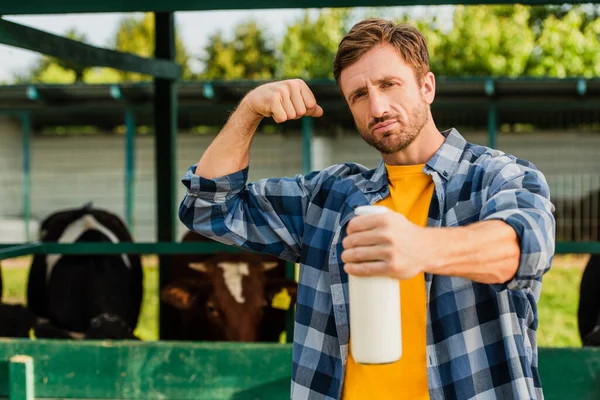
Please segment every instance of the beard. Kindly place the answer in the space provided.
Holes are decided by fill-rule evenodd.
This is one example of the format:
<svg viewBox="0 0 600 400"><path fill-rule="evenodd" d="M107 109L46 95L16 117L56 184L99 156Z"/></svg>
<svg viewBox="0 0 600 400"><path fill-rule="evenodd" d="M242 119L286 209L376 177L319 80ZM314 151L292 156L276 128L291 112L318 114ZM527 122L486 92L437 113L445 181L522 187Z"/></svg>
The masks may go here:
<svg viewBox="0 0 600 400"><path fill-rule="evenodd" d="M367 128L361 127L356 124L358 131L365 142L383 154L387 155L396 153L405 149L415 140L429 119L428 112L428 106L424 101L420 101L418 105L409 113L408 118L409 123L405 123L401 120L399 115L385 115L370 122ZM386 121L396 121L398 125L383 133L378 140L372 130L376 125Z"/></svg>

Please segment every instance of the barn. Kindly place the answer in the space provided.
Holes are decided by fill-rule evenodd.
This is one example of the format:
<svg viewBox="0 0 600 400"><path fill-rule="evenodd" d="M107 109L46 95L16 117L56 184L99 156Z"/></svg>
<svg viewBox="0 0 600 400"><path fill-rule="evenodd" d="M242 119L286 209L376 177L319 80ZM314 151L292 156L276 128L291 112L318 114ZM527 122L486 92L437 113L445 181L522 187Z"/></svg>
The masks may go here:
<svg viewBox="0 0 600 400"><path fill-rule="evenodd" d="M174 12L188 10L404 5L410 2L337 1L269 2L212 1L126 2L115 0L84 2L34 0L0 5L0 15L153 11L156 15L156 58L145 59L81 44L0 19L0 42L83 63L148 74L155 78L153 84L68 86L22 85L0 87L0 181L7 181L1 200L0 260L31 254L41 266L30 298L50 290L65 292L64 286L51 286L52 274L88 255L108 257L119 262L121 281L133 282L122 290L132 294L130 311L115 310L107 299L101 306L102 312L90 311L90 327L71 321L60 322L47 307L48 298L37 298L42 320L25 315L25 329L47 328L54 339L3 339L0 343L0 398L19 399L45 398L110 399L280 399L289 395L293 307L277 313L287 335L286 343L230 343L215 335L207 338L178 337L170 330L175 324L194 325L184 312L198 301L196 289L215 271L222 274L212 280L227 289L221 292L236 301L246 297L235 288L242 277L224 278L230 262L212 256L237 254L236 250L217 243L180 240L188 233L176 220L176 209L183 190L178 180L200 148L205 148L231 108L257 82L178 82L180 70L174 60ZM464 126L467 138L529 158L549 175L551 188L557 195L558 253L600 253L598 198L600 187L597 126L600 83L597 79L549 80L471 78L440 81L435 117L449 126ZM353 124L333 82L309 83L331 115L318 121L304 119L281 130L266 129L257 139L257 166L251 178L305 172L351 158L372 166L378 154L365 151L351 134ZM592 348L541 348L539 364L548 399L598 397L600 353ZM132 337L132 327L139 313L140 255L158 255L160 301L159 341L145 341ZM100 133L123 127L122 135L61 136L35 135L45 127L89 125L91 120ZM262 300L270 304L283 288L293 300L294 264L276 265L279 276L271 276L269 282L278 281L274 291ZM75 214L46 240L37 233L54 231L44 217L58 211ZM276 260L236 260L261 274L269 274ZM200 303L209 315L222 312L206 298ZM97 185L85 187L79 170L92 175ZM119 222L108 222L98 210L113 210ZM80 226L101 233L82 241ZM101 340L55 340L73 334ZM231 337L236 342L257 339L238 332ZM544 132L519 135L521 129L533 128ZM157 134L143 136L139 127L146 127ZM51 165L54 170L36 168L37 163ZM48 190L48 178L53 179L54 191ZM109 292L105 285L90 290ZM418 4L437 4L441 2L425 0ZM208 127L200 135L195 128ZM177 273L180 264L189 267ZM90 197L98 200L89 206Z"/></svg>

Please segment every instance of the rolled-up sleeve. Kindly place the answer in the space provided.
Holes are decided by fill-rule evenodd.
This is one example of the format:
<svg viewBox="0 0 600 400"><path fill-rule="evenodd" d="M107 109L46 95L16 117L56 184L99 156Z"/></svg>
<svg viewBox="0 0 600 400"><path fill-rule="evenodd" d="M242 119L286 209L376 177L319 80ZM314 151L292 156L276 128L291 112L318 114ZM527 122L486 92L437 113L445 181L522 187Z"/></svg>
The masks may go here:
<svg viewBox="0 0 600 400"><path fill-rule="evenodd" d="M522 160L511 160L507 163L503 163L494 168L490 168L485 180L490 183L481 211L480 220L487 220L498 219L507 223L516 231L520 246L520 260L517 272L513 278L501 286L510 289L531 289L538 298L543 274L549 270L555 250L555 220L553 215L554 207L550 200L550 191L544 175L531 164Z"/></svg>
<svg viewBox="0 0 600 400"><path fill-rule="evenodd" d="M195 174L196 164L187 171L182 181L187 190L179 208L179 217L183 224L189 229L223 243L274 255L283 259L296 262L300 253L305 209L308 203L309 195L306 183L312 176L298 176L290 178L266 179L247 184L248 168L219 178L207 179Z"/></svg>

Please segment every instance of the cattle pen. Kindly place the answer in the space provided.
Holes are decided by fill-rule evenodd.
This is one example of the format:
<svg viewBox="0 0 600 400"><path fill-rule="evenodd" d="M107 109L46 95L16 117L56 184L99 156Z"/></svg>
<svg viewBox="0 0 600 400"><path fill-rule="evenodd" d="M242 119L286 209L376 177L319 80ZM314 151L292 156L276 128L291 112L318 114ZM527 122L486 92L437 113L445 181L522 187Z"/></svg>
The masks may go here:
<svg viewBox="0 0 600 400"><path fill-rule="evenodd" d="M74 244L42 243L28 240L24 243L0 244L0 260L31 254L110 254L133 253L159 255L159 285L165 284L172 255L219 251L236 252L231 247L215 244L177 243L176 209L178 204L178 177L183 173L176 165L178 114L199 105L181 104L180 95L187 90L201 90L207 102L240 97L249 87L222 84L202 83L197 87L178 84L180 68L175 62L175 34L174 11L236 9L305 8L368 6L515 3L501 0L432 0L410 1L386 0L275 1L257 0L249 3L239 0L204 1L184 0L160 1L156 0L134 1L109 0L93 2L31 0L26 2L13 2L0 5L0 15L124 12L146 11L155 13L156 29L156 58L147 59L90 46L0 19L0 43L73 60L83 65L102 66L154 76L152 87L124 87L113 85L89 89L106 92L112 101L127 102L128 98L146 97L153 104L144 110L154 127L155 209L157 223L155 240L138 243L80 243ZM290 319L287 344L193 342L73 341L0 339L0 399L276 399L289 398L292 348ZM600 348L539 348L539 365L546 399L596 399L600 397ZM472 83L484 96L484 118L488 124L489 142L493 148L496 138L496 113L501 105L496 102L495 91L502 91L501 84L489 78ZM598 99L584 97L598 94L598 80L559 81L560 89L578 95L578 108L598 109ZM563 240L556 245L559 253L600 253L600 237L593 240ZM24 149L28 146L33 110L24 106L0 112L21 121ZM310 153L311 127L309 119L299 122L303 137L299 142L304 150L301 162L304 173L311 165ZM54 89L27 85L24 89L28 101L52 99ZM125 107L126 146L133 146L134 116L132 109ZM335 94L334 86L315 82L313 86L320 89L324 96ZM125 191L132 190L132 164L127 163ZM519 84L511 95L525 97L528 91L527 82ZM132 201L126 201L124 214L129 222L133 219ZM563 4L553 0L529 0L527 4ZM29 152L23 158L23 170L30 171ZM23 197L23 209L29 212L28 195ZM537 101L545 96L542 91L530 100ZM294 276L293 266L288 266L288 276ZM565 105L559 101L551 108ZM64 118L78 118L72 114Z"/></svg>

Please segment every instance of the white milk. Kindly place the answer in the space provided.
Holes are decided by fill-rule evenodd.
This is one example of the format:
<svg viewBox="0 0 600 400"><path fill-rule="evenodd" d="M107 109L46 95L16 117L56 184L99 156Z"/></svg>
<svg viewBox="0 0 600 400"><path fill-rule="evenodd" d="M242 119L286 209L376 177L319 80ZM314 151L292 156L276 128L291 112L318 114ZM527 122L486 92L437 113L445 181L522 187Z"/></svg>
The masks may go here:
<svg viewBox="0 0 600 400"><path fill-rule="evenodd" d="M352 355L356 362L364 364L380 364L391 363L399 360L402 353L400 303L400 285L398 280L386 277L358 277L349 275L350 338ZM356 215L370 215L388 212L387 207L377 206L366 206L355 208Z"/></svg>

